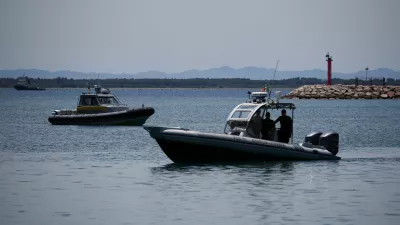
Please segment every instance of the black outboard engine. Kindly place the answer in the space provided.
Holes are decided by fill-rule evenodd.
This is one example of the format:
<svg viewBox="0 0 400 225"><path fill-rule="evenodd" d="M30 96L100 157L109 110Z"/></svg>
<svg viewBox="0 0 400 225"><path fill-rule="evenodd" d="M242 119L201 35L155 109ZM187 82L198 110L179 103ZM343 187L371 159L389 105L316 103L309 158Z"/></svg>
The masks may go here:
<svg viewBox="0 0 400 225"><path fill-rule="evenodd" d="M334 155L336 155L339 151L339 137L338 133L332 132L327 132L329 133L324 133L320 136L319 141L319 145L322 146L323 146L330 152Z"/></svg>
<svg viewBox="0 0 400 225"><path fill-rule="evenodd" d="M309 134L305 137L305 138L304 142L308 143L307 142L312 144L313 145L319 145L320 135L321 137L322 132L313 132Z"/></svg>

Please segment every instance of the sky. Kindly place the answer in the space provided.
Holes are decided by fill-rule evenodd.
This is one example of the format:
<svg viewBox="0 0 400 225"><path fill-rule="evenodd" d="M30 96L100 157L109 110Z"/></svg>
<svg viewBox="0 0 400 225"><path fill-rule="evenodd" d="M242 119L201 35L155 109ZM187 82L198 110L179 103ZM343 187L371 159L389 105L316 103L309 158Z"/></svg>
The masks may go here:
<svg viewBox="0 0 400 225"><path fill-rule="evenodd" d="M155 70L170 73L194 69L205 69L224 66L239 68L250 66L274 68L279 59L279 70L291 70L326 69L325 55L328 51L333 57L333 72L351 72L362 70L368 65L370 69L379 68L388 68L400 71L400 58L397 54L400 50L400 0L394 0L245 0L109 0L0 0L0 69L43 69L51 71L68 70L87 72L122 73L135 73Z"/></svg>

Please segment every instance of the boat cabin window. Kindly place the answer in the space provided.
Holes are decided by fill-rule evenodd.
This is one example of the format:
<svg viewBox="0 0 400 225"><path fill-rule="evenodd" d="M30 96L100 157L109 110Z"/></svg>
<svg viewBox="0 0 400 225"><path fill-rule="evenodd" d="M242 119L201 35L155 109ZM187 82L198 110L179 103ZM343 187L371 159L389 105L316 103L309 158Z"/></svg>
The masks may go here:
<svg viewBox="0 0 400 225"><path fill-rule="evenodd" d="M237 110L239 111L235 111L231 118L247 118L249 116L250 112L251 111L241 111Z"/></svg>
<svg viewBox="0 0 400 225"><path fill-rule="evenodd" d="M96 96L81 96L80 100L79 105L87 106L94 105L99 105L99 103Z"/></svg>
<svg viewBox="0 0 400 225"><path fill-rule="evenodd" d="M248 119L251 114L251 113L256 106L254 105L240 105L236 110L231 116L228 121L224 131L225 133L229 133L235 130L240 129L244 131L246 129L248 121Z"/></svg>
<svg viewBox="0 0 400 225"><path fill-rule="evenodd" d="M103 97L98 97L100 104L120 104L116 98L112 97L105 97L101 96Z"/></svg>
<svg viewBox="0 0 400 225"><path fill-rule="evenodd" d="M248 118L251 112L256 106L254 105L240 105L232 115L231 118L236 119L234 118L239 118L244 119Z"/></svg>

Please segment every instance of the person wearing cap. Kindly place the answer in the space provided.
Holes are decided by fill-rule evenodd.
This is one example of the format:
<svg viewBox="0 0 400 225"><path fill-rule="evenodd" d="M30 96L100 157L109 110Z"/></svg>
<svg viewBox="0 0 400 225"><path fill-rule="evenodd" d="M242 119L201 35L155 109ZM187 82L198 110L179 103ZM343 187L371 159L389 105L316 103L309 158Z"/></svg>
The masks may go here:
<svg viewBox="0 0 400 225"><path fill-rule="evenodd" d="M262 135L262 139L267 140L273 140L272 135L274 135L270 133L275 130L275 125L274 121L270 118L270 113L266 111L265 118L264 120L263 118L261 131Z"/></svg>
<svg viewBox="0 0 400 225"><path fill-rule="evenodd" d="M289 140L292 133L292 120L290 117L286 115L286 110L284 109L282 109L281 114L275 121L275 125L279 120L281 126L279 131L278 132L278 141L280 142L289 143Z"/></svg>

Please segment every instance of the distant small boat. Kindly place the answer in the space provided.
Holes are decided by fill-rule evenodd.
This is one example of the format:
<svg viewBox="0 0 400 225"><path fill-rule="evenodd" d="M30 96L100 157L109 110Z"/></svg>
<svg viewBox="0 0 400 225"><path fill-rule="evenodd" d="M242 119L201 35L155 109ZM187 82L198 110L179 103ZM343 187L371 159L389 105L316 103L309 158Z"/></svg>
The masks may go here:
<svg viewBox="0 0 400 225"><path fill-rule="evenodd" d="M99 86L95 86L95 93L90 93L90 88L88 88L88 92L81 94L78 100L78 104L76 109L72 109L54 110L52 114L48 119L49 122L54 125L116 125L139 126L143 125L150 116L154 114L155 110L151 107L146 107L142 106L141 108L130 108L126 105L121 103L116 96L109 91L109 89L102 88Z"/></svg>
<svg viewBox="0 0 400 225"><path fill-rule="evenodd" d="M39 88L41 87L31 85L30 78L26 77L25 74L23 76L19 78L17 84L13 87L17 90L45 90L45 88Z"/></svg>

